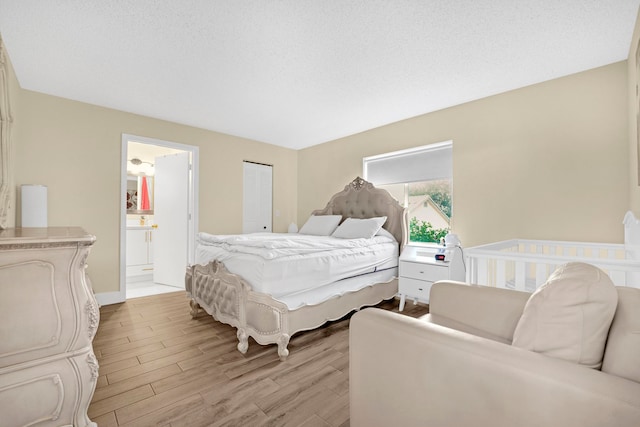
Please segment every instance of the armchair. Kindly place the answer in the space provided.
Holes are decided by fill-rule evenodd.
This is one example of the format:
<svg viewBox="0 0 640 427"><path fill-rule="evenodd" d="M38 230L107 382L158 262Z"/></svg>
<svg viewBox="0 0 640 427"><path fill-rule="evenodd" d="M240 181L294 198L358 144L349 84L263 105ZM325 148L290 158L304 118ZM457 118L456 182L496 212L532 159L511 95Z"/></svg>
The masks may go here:
<svg viewBox="0 0 640 427"><path fill-rule="evenodd" d="M513 339L515 330L530 294L522 292L443 281L433 285L430 295L430 315L417 319L375 308L366 309L352 316L350 327L350 396L351 426L489 426L493 427L560 426L640 426L640 379L634 377L640 370L640 289L617 288L618 302L605 353L603 366L616 375L510 345ZM612 334L627 333L633 327L630 347L616 338L613 350ZM630 375L632 379L623 377L625 369L616 370L615 366L630 366L629 362L639 368Z"/></svg>

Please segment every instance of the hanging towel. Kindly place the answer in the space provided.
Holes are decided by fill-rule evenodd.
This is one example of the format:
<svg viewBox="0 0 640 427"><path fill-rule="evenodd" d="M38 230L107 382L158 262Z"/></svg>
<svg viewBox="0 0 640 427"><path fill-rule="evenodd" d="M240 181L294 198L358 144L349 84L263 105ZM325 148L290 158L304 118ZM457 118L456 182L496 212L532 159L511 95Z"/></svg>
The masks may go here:
<svg viewBox="0 0 640 427"><path fill-rule="evenodd" d="M149 210L150 208L148 189L146 177L142 176L141 191L141 198L140 204L141 202L140 209L143 210Z"/></svg>

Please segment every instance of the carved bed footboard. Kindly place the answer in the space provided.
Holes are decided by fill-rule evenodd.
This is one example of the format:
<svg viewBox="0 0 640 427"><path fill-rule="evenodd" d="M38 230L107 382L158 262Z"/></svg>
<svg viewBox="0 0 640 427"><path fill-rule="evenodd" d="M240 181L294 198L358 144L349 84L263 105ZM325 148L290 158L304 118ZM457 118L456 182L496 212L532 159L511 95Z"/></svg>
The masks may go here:
<svg viewBox="0 0 640 427"><path fill-rule="evenodd" d="M196 265L187 267L185 287L190 298L191 312L192 317L197 317L200 307L218 321L237 327L238 349L243 354L248 350L248 337L252 336L259 344L268 344L277 343L279 356L283 360L287 357L288 353L287 347L289 340L287 316L288 308L285 304L266 295L252 292L250 286L240 276L230 273L221 262L215 260L206 265Z"/></svg>
<svg viewBox="0 0 640 427"><path fill-rule="evenodd" d="M190 298L191 314L195 319L201 308L217 320L237 328L238 350L244 354L248 349L248 337L252 337L260 345L278 344L278 354L281 360L285 360L289 353L287 347L291 336L297 332L317 328L328 321L337 320L349 313L364 306L374 305L384 300L393 298L398 292L397 278L385 283L371 285L359 290L334 297L315 305L304 306L295 310L289 310L287 305L265 294L254 292L244 279L237 275L230 273L221 262L215 260L206 265L194 265L187 268L185 287Z"/></svg>
<svg viewBox="0 0 640 427"><path fill-rule="evenodd" d="M243 354L248 350L247 337L241 338L241 333L244 329L245 320L244 311L246 296L249 285L239 277L230 273L222 263L217 261L213 261L206 265L196 265L187 267L185 287L190 298L191 314L194 318L198 315L200 307L217 320L238 328L238 335L239 341L238 348ZM247 335L242 332L242 336Z"/></svg>

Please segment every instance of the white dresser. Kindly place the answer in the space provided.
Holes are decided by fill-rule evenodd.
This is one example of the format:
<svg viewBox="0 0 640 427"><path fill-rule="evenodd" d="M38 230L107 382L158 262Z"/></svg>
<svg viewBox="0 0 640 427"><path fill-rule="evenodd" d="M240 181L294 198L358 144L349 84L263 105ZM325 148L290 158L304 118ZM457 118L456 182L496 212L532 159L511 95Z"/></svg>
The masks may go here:
<svg viewBox="0 0 640 427"><path fill-rule="evenodd" d="M406 298L412 298L414 302L421 301L419 302L429 303L429 295L432 284L437 281L442 280L446 280L465 281L465 270L462 251L459 247L454 251L450 261L435 261L435 255L438 249L434 247L413 246L406 245L403 250L399 262L399 288L400 300L399 311L404 309Z"/></svg>
<svg viewBox="0 0 640 427"><path fill-rule="evenodd" d="M87 416L87 409L92 398L98 376L98 365L92 347L92 341L99 324L99 308L85 274L86 259L96 238L80 228L62 227L10 229L0 231L0 424L4 426L96 426Z"/></svg>

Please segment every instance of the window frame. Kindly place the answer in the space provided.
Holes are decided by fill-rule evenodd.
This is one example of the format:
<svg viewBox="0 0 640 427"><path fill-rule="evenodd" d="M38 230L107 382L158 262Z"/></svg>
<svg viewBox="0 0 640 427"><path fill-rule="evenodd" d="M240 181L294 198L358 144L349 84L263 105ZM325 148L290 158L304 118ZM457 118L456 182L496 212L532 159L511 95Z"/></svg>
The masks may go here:
<svg viewBox="0 0 640 427"><path fill-rule="evenodd" d="M449 180L449 188L451 203L451 215L449 218L449 232L452 231L454 214L453 207L453 140L440 142L371 156L363 157L363 163L362 170L364 179L381 188L387 185L403 185L403 200L398 200L407 210L409 206L409 184L417 182L426 182L442 180ZM448 149L451 157L447 159L450 163L449 173L443 175L439 174L432 178L418 180L414 179L407 181L399 181L395 178L393 182L379 183L369 176L369 163L390 160L390 163L393 167L393 159L400 159L415 155L420 157L428 162L429 153L439 152L439 158L442 158L442 149ZM415 246L425 246L429 247L440 246L440 242L418 242L410 241L409 218L407 218L406 231L408 244ZM431 161L438 161L435 155L431 157L436 159ZM422 167L428 170L428 165Z"/></svg>

